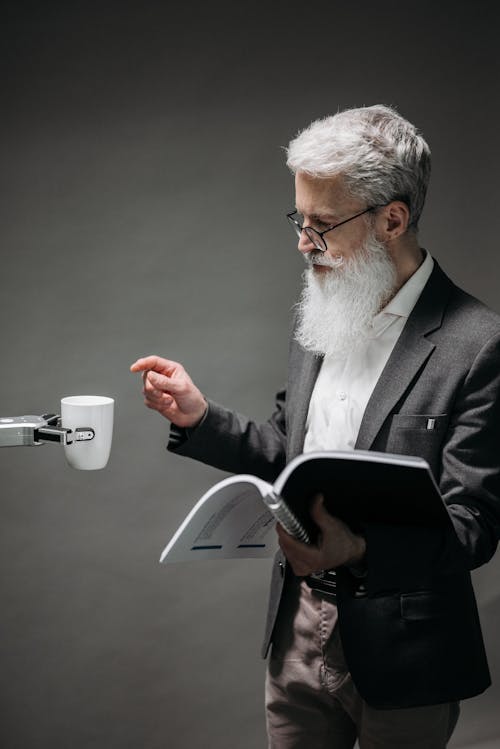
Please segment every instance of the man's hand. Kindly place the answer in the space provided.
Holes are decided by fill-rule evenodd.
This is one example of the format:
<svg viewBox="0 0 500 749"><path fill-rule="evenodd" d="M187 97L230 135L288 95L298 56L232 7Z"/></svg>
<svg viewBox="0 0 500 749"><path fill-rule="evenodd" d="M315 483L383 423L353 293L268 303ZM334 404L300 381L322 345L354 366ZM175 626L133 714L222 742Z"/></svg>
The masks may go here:
<svg viewBox="0 0 500 749"><path fill-rule="evenodd" d="M200 390L196 387L187 373L179 363L155 356L150 356L137 360L130 368L132 372L142 372L144 401L146 406L157 411L177 426L182 427L193 427L201 421L207 409L207 402Z"/></svg>
<svg viewBox="0 0 500 749"><path fill-rule="evenodd" d="M293 538L287 534L280 524L276 525L280 546L292 568L295 575L303 577L315 572L336 568L342 565L355 565L362 561L366 550L366 543L363 537L353 533L345 523L329 514L324 507L322 495L317 495L311 510L311 517L320 529L320 535L316 545L305 544Z"/></svg>

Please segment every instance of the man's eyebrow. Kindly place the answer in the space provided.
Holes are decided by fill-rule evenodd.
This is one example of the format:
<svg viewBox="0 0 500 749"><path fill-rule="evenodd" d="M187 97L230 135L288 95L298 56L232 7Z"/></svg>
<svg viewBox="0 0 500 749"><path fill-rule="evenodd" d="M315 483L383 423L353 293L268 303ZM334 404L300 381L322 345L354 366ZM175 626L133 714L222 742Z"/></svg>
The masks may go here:
<svg viewBox="0 0 500 749"><path fill-rule="evenodd" d="M310 215L310 218L314 220L323 221L327 220L325 221L334 220L336 215L330 212L326 212L324 213L314 213Z"/></svg>
<svg viewBox="0 0 500 749"><path fill-rule="evenodd" d="M330 211L325 211L320 213L316 212L307 214L309 219L317 221L325 221L327 222L331 220L335 221L337 217L336 214ZM304 215L303 210L302 212L298 206L296 211Z"/></svg>

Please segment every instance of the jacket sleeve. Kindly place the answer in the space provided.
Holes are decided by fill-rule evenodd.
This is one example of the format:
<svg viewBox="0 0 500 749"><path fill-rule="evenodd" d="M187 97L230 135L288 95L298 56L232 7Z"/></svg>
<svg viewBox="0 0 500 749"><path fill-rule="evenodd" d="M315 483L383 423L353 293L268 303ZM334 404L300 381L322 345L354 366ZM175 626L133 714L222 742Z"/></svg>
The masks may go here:
<svg viewBox="0 0 500 749"><path fill-rule="evenodd" d="M463 555L463 562L470 570L489 561L495 552L500 532L500 333L488 341L478 354L470 370L463 387L458 395L444 448L440 486L445 501L448 506Z"/></svg>
<svg viewBox="0 0 500 749"><path fill-rule="evenodd" d="M248 473L253 474L267 481L274 481L284 467L286 459L286 441L285 410L286 392L283 390L277 393L275 410L269 421L259 424L234 411L228 409L212 401L208 401L208 409L202 422L194 429L182 429L172 426L167 449L176 454L192 458L222 470L234 473Z"/></svg>
<svg viewBox="0 0 500 749"><path fill-rule="evenodd" d="M443 445L439 485L452 522L449 528L443 530L411 527L399 528L372 525L365 528L367 544L367 562L372 590L406 586L422 586L432 582L436 575L459 573L476 568L490 560L496 550L500 532L500 334L496 334L485 344L477 355L455 399L453 410Z"/></svg>

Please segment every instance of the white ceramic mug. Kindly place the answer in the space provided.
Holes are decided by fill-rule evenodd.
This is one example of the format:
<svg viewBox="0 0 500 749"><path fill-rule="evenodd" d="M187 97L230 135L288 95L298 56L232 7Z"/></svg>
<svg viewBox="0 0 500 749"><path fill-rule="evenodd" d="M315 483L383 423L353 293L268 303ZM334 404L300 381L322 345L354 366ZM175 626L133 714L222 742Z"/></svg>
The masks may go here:
<svg viewBox="0 0 500 749"><path fill-rule="evenodd" d="M75 440L68 444L64 448L66 458L69 464L76 469L87 470L103 469L107 464L111 448L113 428L114 400L108 397L85 395L87 396L71 396L61 399L61 426L72 431L68 438L74 438L76 430L83 429L93 430L94 436L90 439Z"/></svg>

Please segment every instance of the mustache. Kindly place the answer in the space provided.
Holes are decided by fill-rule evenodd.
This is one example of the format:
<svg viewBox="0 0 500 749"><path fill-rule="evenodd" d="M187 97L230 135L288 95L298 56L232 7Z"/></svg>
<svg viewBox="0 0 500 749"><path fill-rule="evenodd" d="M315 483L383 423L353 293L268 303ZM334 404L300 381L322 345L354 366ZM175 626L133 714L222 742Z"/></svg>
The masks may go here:
<svg viewBox="0 0 500 749"><path fill-rule="evenodd" d="M337 268L344 264L345 260L342 256L332 257L327 255L319 250L314 250L302 256L308 269L315 265L324 266L332 268Z"/></svg>

